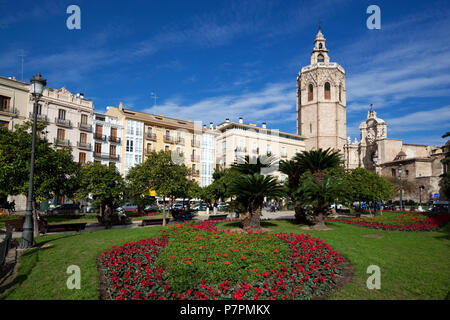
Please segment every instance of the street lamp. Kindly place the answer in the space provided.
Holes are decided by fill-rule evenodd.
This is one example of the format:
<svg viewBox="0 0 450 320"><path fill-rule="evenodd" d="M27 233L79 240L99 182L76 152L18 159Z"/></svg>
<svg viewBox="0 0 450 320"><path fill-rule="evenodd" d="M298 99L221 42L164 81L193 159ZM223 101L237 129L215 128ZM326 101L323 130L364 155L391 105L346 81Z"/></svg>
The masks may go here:
<svg viewBox="0 0 450 320"><path fill-rule="evenodd" d="M31 85L31 92L34 98L33 113L32 141L31 157L30 164L30 170L29 183L27 205L24 224L23 229L21 247L23 249L31 248L33 245L33 210L32 206L33 196L33 188L34 168L36 136L38 102L42 95L44 88L46 84L46 80L41 77L40 72L37 75L30 79Z"/></svg>
<svg viewBox="0 0 450 320"><path fill-rule="evenodd" d="M398 170L399 175L399 179L400 195L400 211L403 211L402 196L402 185L401 180L402 168L402 164L400 164L400 166Z"/></svg>

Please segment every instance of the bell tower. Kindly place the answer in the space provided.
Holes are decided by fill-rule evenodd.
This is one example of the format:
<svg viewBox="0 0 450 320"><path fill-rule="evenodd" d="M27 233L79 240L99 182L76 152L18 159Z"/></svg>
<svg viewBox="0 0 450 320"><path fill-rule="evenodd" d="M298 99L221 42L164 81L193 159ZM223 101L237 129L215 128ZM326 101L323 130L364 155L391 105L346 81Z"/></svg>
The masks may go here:
<svg viewBox="0 0 450 320"><path fill-rule="evenodd" d="M318 32L314 41L314 47L311 56L310 65L303 67L300 71L297 78L297 134L305 137L306 150L316 149L320 148L325 149L329 148L336 149L342 152L344 144L346 143L346 106L345 71L338 63L330 62L326 41L319 26Z"/></svg>

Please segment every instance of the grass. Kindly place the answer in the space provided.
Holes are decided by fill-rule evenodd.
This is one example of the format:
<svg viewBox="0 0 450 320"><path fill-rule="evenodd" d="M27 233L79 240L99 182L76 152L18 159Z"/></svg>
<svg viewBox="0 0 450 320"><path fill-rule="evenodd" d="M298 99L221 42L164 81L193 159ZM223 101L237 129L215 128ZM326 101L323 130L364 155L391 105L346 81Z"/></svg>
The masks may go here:
<svg viewBox="0 0 450 320"><path fill-rule="evenodd" d="M353 279L344 287L330 295L329 299L449 299L450 281L449 273L450 267L450 223L438 232L400 232L373 230L340 223L326 223L333 230L323 231L307 231L287 221L266 221L261 224L272 232L307 233L322 239L348 259L356 267ZM144 228L100 231L88 233L44 236L37 238L37 243L45 247L24 252L19 264L19 273L16 279L17 287L3 295L0 299L98 299L98 276L96 261L98 255L112 246L160 235L161 226ZM81 290L69 290L66 286L67 277L66 270L69 265L78 265L81 269ZM378 265L381 270L381 290L368 290L365 282L369 276L366 271L369 265ZM237 223L229 222L221 225L222 228L235 228ZM368 239L367 235L375 236Z"/></svg>

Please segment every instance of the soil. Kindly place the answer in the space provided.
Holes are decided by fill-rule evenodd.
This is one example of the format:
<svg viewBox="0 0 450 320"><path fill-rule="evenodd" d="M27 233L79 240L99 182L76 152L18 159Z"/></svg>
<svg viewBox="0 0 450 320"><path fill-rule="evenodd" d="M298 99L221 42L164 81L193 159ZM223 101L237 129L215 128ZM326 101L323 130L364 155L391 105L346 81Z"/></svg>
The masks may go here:
<svg viewBox="0 0 450 320"><path fill-rule="evenodd" d="M367 238L380 239L384 237L384 236L373 234L368 234L361 236Z"/></svg>
<svg viewBox="0 0 450 320"><path fill-rule="evenodd" d="M112 300L112 299L108 291L106 283L107 283L105 274L104 273L104 268L103 268L101 256L99 255L97 258L97 267L99 274L99 299L102 300Z"/></svg>
<svg viewBox="0 0 450 320"><path fill-rule="evenodd" d="M325 300L327 299L329 295L342 288L347 284L350 282L353 277L354 273L354 266L350 263L351 262L344 257L343 256L343 260L345 264L345 266L343 269L343 274L341 275L335 275L335 280L336 282L332 285L330 290L321 296L313 297L312 301L313 300Z"/></svg>

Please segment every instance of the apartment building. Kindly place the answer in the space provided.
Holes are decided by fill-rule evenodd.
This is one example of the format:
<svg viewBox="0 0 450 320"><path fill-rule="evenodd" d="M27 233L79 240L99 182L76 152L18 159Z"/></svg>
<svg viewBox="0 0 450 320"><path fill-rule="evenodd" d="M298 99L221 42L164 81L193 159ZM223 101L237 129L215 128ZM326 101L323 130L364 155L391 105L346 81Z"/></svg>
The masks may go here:
<svg viewBox="0 0 450 320"><path fill-rule="evenodd" d="M215 130L219 133L216 139L216 165L221 168L228 167L235 163L241 158L247 155L251 158L262 156L262 155L271 156L278 160L285 160L293 158L298 153L305 150L305 144L304 137L298 135L267 128L266 123L262 123L261 128L253 123L244 124L243 118L239 118L239 122L232 122L228 119L224 122L216 126ZM278 162L275 166L275 171L271 173L280 179L280 181L284 181L287 177L278 171Z"/></svg>
<svg viewBox="0 0 450 320"><path fill-rule="evenodd" d="M93 122L94 131L93 136L92 146L91 148L93 161L106 165L115 166L120 173L121 171L122 138L123 126L119 120L115 117L99 113L94 113Z"/></svg>
<svg viewBox="0 0 450 320"><path fill-rule="evenodd" d="M72 153L75 161L82 163L92 161L91 143L92 141L92 123L94 106L92 100L83 98L85 96L81 93L74 95L64 87L60 89L45 88L42 96L39 101L38 110L38 120L48 122L46 137L50 143L54 143L56 148L67 146L72 148ZM33 107L33 102L31 98L28 105L28 113L30 118L32 117Z"/></svg>
<svg viewBox="0 0 450 320"><path fill-rule="evenodd" d="M166 117L163 115L155 115L123 108L123 104L121 102L118 107L109 106L106 115L115 117L122 122L124 132L124 138L122 152L122 168L121 173L125 176L130 168L138 163L141 163L153 151L158 151L163 150L172 152L172 156L175 162L186 165L190 170L189 179L196 181L202 185L206 185L212 182L212 173L214 158L214 147L213 138L216 134L213 130L209 130L202 126L200 122L194 122L190 119L186 120L182 120Z"/></svg>
<svg viewBox="0 0 450 320"><path fill-rule="evenodd" d="M11 130L12 130L16 124L20 124L28 119L29 115L27 114L29 101L31 96L29 93L30 85L16 80L14 77L10 78L0 77L0 126L6 127Z"/></svg>

